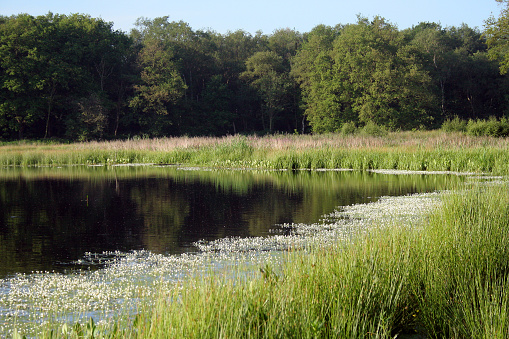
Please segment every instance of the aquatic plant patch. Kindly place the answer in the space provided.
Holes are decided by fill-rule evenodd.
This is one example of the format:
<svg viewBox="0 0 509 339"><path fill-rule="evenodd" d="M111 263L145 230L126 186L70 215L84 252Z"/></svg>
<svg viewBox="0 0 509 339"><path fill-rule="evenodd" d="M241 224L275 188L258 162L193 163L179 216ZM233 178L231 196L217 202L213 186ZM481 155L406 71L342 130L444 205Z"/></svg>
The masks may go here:
<svg viewBox="0 0 509 339"><path fill-rule="evenodd" d="M11 336L14 330L29 336L39 336L49 328L59 327L66 322L71 326L77 323L86 323L90 318L94 319L96 326L106 327L123 316L129 318L136 314L140 305L147 307L155 303L159 295L164 294L178 287L178 282L185 278L196 276L203 277L213 271L220 272L236 266L242 263L242 267L253 265L263 265L274 260L270 253L248 253L226 256L221 253L210 253L199 255L191 255L167 256L154 254L146 251L136 251L128 253L88 253L79 264L96 264L100 258L109 258L101 263L107 267L92 271L82 270L65 274L46 272L35 272L31 274L17 275L11 278L0 280L0 336Z"/></svg>
<svg viewBox="0 0 509 339"><path fill-rule="evenodd" d="M441 196L438 204L425 200L433 209L418 222L413 217L408 224L401 219L387 227L377 221L378 227L352 236L351 241L322 246L318 243L303 251L290 252L284 265L261 267L259 279L232 281L219 276L197 284L195 289L184 289L187 293L172 295L171 302L162 298L156 308L143 315L141 324L137 329L142 338L155 338L164 334L177 338L196 337L276 337L363 338L368 337L395 338L406 334L437 338L476 338L481 337L504 338L509 336L508 296L509 266L509 236L507 236L509 195L506 183L496 186L483 184L472 189L459 191ZM371 215L378 220L392 220L397 213L386 212L385 207L400 203L389 199L380 203ZM353 209L352 217L359 217L373 205L368 204ZM410 207L403 212L415 210L409 197Z"/></svg>

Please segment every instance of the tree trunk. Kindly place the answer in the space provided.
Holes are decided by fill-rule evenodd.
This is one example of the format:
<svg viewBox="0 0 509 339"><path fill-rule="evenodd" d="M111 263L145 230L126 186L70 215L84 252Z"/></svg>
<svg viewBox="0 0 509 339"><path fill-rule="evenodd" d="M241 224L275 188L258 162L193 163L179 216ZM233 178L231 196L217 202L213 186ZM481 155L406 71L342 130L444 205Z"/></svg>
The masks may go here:
<svg viewBox="0 0 509 339"><path fill-rule="evenodd" d="M56 86L53 84L50 90L50 93L48 97L48 102L47 117L46 122L44 139L46 139L48 137L49 131L49 125L50 117L52 109L52 104L54 97L55 92L56 90Z"/></svg>

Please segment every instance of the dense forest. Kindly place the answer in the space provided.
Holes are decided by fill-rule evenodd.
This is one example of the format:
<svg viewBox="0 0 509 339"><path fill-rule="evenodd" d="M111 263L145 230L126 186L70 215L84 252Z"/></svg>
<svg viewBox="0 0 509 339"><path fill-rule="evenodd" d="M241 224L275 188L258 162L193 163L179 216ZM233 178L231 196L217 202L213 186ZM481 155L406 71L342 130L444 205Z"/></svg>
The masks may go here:
<svg viewBox="0 0 509 339"><path fill-rule="evenodd" d="M359 17L355 24L331 26L319 25L306 34L284 28L267 35L258 32L254 35L241 30L220 34L213 31L194 30L183 21L170 21L168 17L138 19L130 34L113 29L113 23L81 14L64 15L51 13L36 17L26 14L0 17L0 140L52 138L74 140L169 136L221 135L243 133L319 133L340 131L344 126L362 126L371 122L391 130L428 129L440 127L445 120L457 117L464 120L504 117L509 111L509 82L506 74L502 20L506 14L506 9L500 19L488 18L484 32L464 25L460 27L445 27L435 23L420 23L404 31L381 17L369 18Z"/></svg>

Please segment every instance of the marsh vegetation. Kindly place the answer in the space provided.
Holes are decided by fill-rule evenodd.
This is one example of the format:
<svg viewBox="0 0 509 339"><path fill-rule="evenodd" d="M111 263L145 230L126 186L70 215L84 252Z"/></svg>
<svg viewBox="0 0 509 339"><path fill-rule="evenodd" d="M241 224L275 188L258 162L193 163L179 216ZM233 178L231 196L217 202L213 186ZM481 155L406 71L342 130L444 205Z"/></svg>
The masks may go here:
<svg viewBox="0 0 509 339"><path fill-rule="evenodd" d="M62 144L23 142L7 143L0 146L0 166L67 165L81 164L90 165L111 165L141 163L195 165L218 168L271 169L384 169L430 171L474 172L478 173L505 174L509 173L509 139L483 136L470 136L460 132L428 131L414 132L391 132L383 136L330 134L326 135L275 135L259 137L255 136L195 137L148 139Z"/></svg>
<svg viewBox="0 0 509 339"><path fill-rule="evenodd" d="M132 317L142 305L154 303L159 294L177 287L186 276L200 280L210 275L234 277L258 274L260 267L282 261L284 251L305 249L314 240L323 244L349 238L351 232L364 227L362 223L331 215L338 206L369 203L378 200L380 196L395 196L450 188L465 181L466 177L454 175L398 175L359 171L299 171L199 169L183 166L85 166L33 167L7 167L0 171L1 232L0 243L0 323L3 333L15 329L30 335L66 322L70 326L78 322L84 325L92 318L99 327L123 317Z"/></svg>

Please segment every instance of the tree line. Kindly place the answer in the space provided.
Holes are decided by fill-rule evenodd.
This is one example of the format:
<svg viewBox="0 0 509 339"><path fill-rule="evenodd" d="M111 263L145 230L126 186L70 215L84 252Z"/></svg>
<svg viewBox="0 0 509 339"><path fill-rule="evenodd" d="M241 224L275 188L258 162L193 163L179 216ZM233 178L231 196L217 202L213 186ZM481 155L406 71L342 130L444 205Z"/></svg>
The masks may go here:
<svg viewBox="0 0 509 339"><path fill-rule="evenodd" d="M372 19L360 17L355 24L331 26L319 25L306 33L281 28L268 35L258 32L253 35L241 30L220 34L210 30L194 30L184 21L170 21L168 16L153 19L139 18L130 34L112 29L114 24L82 14L65 15L49 13L36 17L26 14L0 18L0 139L49 138L80 140L119 138L138 136L220 135L242 133L313 133L336 132L346 125L362 126L372 123L394 130L438 128L447 119L476 119L499 118L508 114L509 86L500 45L501 20L489 19L485 33L467 26L445 27L435 23L420 23L403 31L380 16Z"/></svg>

